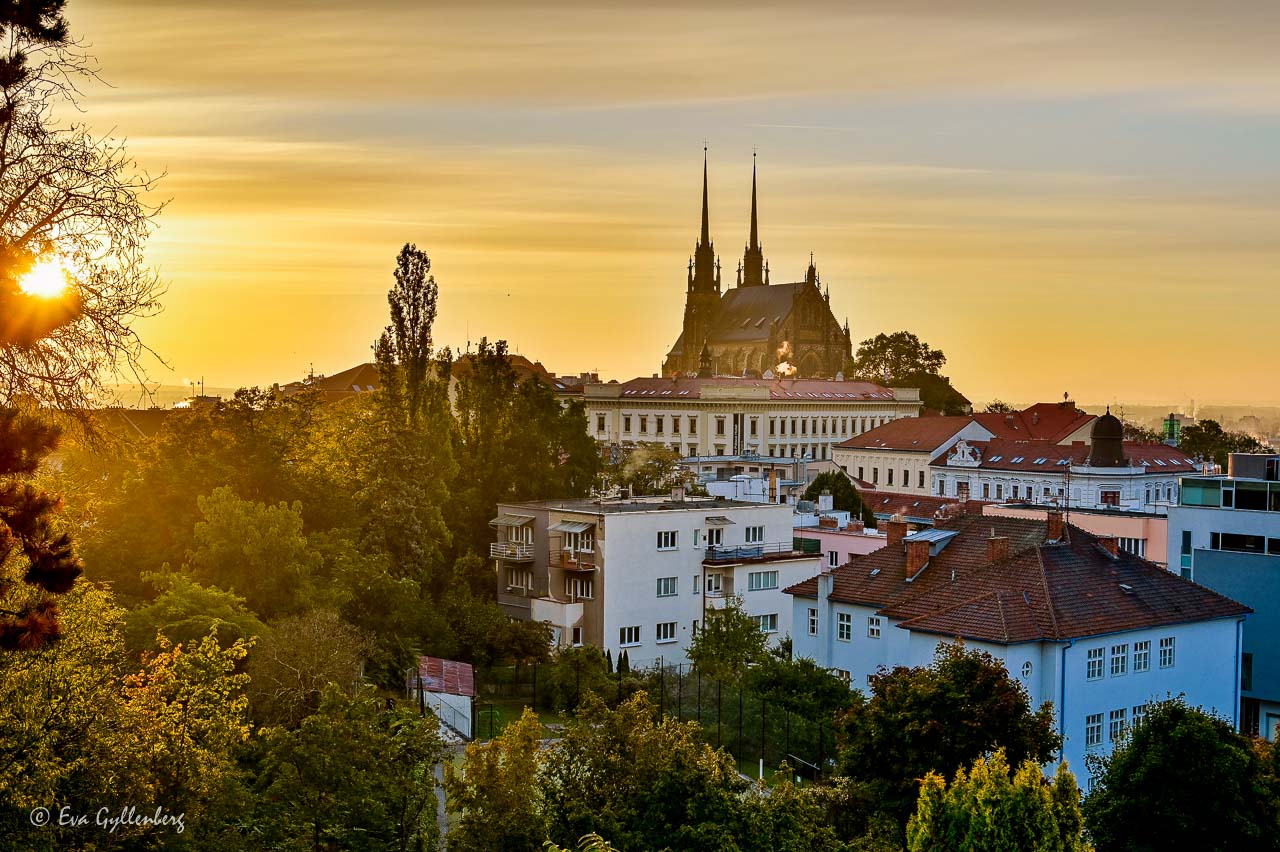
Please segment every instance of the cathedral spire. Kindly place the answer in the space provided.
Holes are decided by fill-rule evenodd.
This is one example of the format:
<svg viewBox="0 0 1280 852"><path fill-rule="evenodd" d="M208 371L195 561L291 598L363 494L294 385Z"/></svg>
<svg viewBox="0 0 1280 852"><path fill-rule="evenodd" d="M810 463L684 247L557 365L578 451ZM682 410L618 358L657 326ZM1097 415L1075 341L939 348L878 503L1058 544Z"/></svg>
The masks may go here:
<svg viewBox="0 0 1280 852"><path fill-rule="evenodd" d="M708 176L707 155L707 146L704 144L704 168L702 194L701 221L700 245L709 245L710 241L709 232Z"/></svg>
<svg viewBox="0 0 1280 852"><path fill-rule="evenodd" d="M753 163L751 205L749 236L749 241L744 253L743 266L743 274L741 286L760 286L767 283L764 271L765 266L763 256L762 248L759 243L758 232L758 222L757 189L755 155L753 151Z"/></svg>
<svg viewBox="0 0 1280 852"><path fill-rule="evenodd" d="M709 231L709 205L707 148L704 144L704 161L702 195L700 236L694 252L694 270L690 285L690 291L720 293L720 291L715 254Z"/></svg>

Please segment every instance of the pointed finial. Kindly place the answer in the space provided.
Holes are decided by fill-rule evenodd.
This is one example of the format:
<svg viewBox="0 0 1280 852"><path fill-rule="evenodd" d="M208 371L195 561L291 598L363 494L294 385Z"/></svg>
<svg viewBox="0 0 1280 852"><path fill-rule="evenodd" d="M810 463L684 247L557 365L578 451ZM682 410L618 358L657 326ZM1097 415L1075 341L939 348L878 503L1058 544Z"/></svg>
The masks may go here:
<svg viewBox="0 0 1280 852"><path fill-rule="evenodd" d="M752 186L751 209L750 227L749 250L759 250L758 229L757 200L756 161L756 155L753 149L753 165Z"/></svg>
<svg viewBox="0 0 1280 852"><path fill-rule="evenodd" d="M702 195L701 231L700 244L704 246L710 244L709 231L708 179L707 156L707 146L704 139L704 169Z"/></svg>

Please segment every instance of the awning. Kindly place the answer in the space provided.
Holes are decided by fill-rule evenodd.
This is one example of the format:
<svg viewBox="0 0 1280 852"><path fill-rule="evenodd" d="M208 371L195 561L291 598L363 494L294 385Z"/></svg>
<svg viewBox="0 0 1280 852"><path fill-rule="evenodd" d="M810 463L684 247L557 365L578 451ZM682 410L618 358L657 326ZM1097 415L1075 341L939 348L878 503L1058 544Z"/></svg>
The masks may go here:
<svg viewBox="0 0 1280 852"><path fill-rule="evenodd" d="M737 523L724 516L708 516L705 520L708 525L715 526L719 526L732 525Z"/></svg>
<svg viewBox="0 0 1280 852"><path fill-rule="evenodd" d="M592 529L595 524L591 522L571 521L561 521L548 528L548 532L579 533Z"/></svg>
<svg viewBox="0 0 1280 852"><path fill-rule="evenodd" d="M529 523L536 519L534 516L515 514L501 514L489 522L489 526L506 527L519 527Z"/></svg>

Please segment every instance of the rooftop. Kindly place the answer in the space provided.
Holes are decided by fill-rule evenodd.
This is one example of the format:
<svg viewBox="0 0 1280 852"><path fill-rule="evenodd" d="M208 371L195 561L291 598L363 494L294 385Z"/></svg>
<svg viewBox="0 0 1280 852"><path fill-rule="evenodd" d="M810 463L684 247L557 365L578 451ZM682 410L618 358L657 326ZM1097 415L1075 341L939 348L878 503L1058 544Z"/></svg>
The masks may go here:
<svg viewBox="0 0 1280 852"><path fill-rule="evenodd" d="M632 379L620 384L620 395L625 398L700 399L705 388L767 391L769 398L776 400L815 401L858 400L893 400L897 398L893 389L867 382L845 381L830 379L771 379L729 376L717 376L709 378L684 377L670 378L653 377ZM591 396L594 388L610 388L609 384L588 386L587 395Z"/></svg>
<svg viewBox="0 0 1280 852"><path fill-rule="evenodd" d="M703 511L721 509L774 508L783 504L760 503L716 497L690 497L683 499L676 499L669 496L651 496L622 499L602 499L581 498L505 503L499 505L506 508L522 507L528 509L541 509L599 515L663 511Z"/></svg>

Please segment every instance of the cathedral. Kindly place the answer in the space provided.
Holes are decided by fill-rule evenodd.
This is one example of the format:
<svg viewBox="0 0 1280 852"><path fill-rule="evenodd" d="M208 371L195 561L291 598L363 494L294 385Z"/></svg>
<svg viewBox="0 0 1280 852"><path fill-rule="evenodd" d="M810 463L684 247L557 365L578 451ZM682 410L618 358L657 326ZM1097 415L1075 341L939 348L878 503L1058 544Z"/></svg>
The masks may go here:
<svg viewBox="0 0 1280 852"><path fill-rule="evenodd" d="M749 237L733 288L722 289L721 268L710 237L706 156L705 149L700 237L688 266L687 293L682 332L666 357L662 370L664 377L725 375L762 377L835 377L852 353L847 318L842 328L829 307L829 288L824 294L812 255L803 281L773 284L758 236L755 165L753 171Z"/></svg>

